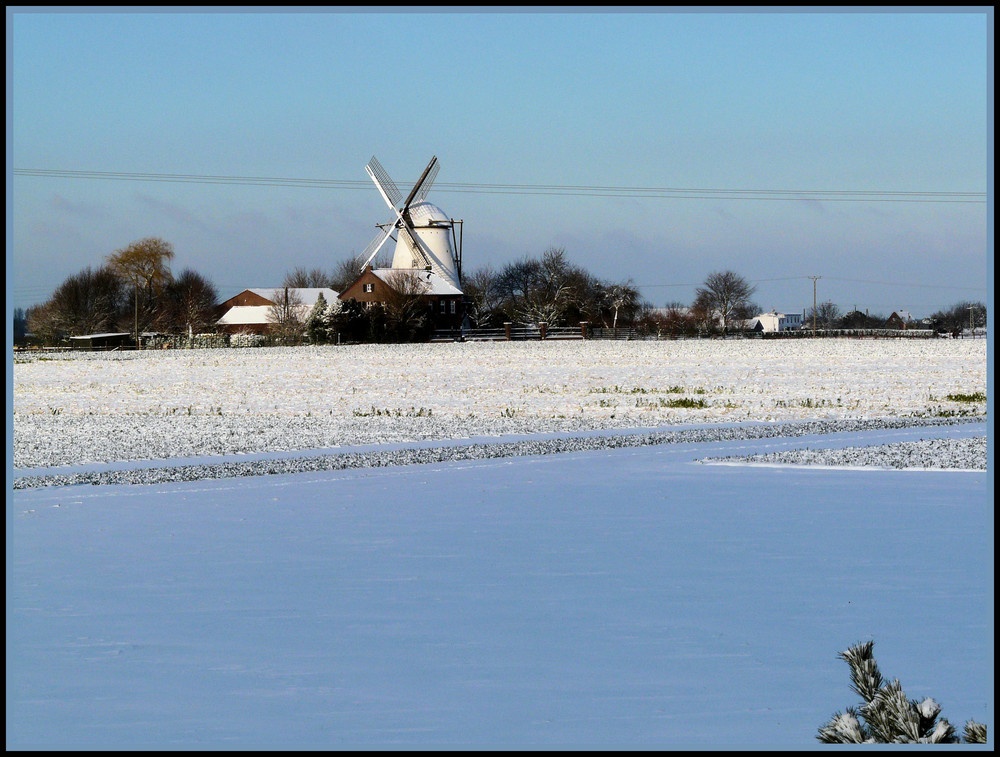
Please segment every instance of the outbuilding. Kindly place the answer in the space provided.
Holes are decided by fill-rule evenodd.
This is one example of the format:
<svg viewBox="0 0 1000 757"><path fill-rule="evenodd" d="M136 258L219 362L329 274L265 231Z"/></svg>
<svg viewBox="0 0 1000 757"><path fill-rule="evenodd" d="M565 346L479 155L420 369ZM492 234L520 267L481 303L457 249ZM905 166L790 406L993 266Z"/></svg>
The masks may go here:
<svg viewBox="0 0 1000 757"><path fill-rule="evenodd" d="M111 350L134 346L134 341L131 334L127 332L108 332L74 336L69 338L73 349L84 350Z"/></svg>
<svg viewBox="0 0 1000 757"><path fill-rule="evenodd" d="M304 288L282 287L280 288L255 288L247 289L220 304L217 311L219 317L216 323L218 329L225 333L266 333L274 329L273 308L283 302L289 302L293 304L301 320L305 319L321 295L328 304L337 298L338 293L330 288Z"/></svg>

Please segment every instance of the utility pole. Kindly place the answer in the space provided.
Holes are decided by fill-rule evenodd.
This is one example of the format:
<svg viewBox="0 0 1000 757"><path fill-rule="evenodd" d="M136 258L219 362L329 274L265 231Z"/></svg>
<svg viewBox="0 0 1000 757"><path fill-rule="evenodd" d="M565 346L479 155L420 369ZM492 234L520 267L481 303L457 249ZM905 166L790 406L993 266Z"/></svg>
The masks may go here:
<svg viewBox="0 0 1000 757"><path fill-rule="evenodd" d="M971 338L975 339L974 325L973 318L973 314L976 307L975 305L971 305L966 308L970 310L970 334Z"/></svg>
<svg viewBox="0 0 1000 757"><path fill-rule="evenodd" d="M816 333L817 302L816 285L817 280L821 278L820 276L810 276L806 278L809 278L813 280L814 290L813 324L813 336L815 339Z"/></svg>

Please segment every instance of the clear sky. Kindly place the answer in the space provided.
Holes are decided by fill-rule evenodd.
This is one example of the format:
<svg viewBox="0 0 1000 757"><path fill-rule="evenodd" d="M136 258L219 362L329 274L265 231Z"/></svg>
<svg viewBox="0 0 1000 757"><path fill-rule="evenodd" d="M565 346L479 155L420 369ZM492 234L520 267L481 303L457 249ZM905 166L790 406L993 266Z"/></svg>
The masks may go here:
<svg viewBox="0 0 1000 757"><path fill-rule="evenodd" d="M465 12L40 12L7 8L8 303L19 308L42 302L63 279L139 238L158 235L175 245L174 272L190 267L211 279L224 299L248 287L277 286L292 267L327 268L365 247L389 212L371 184L317 186L152 180L149 174L367 182L364 166L374 153L400 186L413 182L434 154L442 167L428 199L464 223L464 268L502 264L563 246L571 259L606 280L632 280L654 305L692 301L695 286L714 270L731 269L756 282L759 305L797 312L812 305L814 275L820 300L887 314L901 308L921 316L964 299L991 299L992 103L992 12L663 12L621 13ZM644 188L641 192L569 191L570 186ZM94 178L95 172L145 174L136 181ZM478 191L488 184L537 185L503 193ZM89 178L18 173L32 170L85 172Z"/></svg>

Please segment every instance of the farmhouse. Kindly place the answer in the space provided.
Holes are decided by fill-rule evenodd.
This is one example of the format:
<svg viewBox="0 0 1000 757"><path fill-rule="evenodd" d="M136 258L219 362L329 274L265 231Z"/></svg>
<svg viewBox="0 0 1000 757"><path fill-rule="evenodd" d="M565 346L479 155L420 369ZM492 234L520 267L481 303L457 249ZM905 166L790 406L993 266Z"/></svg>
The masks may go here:
<svg viewBox="0 0 1000 757"><path fill-rule="evenodd" d="M247 289L222 303L218 307L219 318L216 323L218 330L225 333L266 333L274 329L274 307L287 303L295 312L299 319L304 321L321 294L328 304L337 298L338 292L328 288L298 288L284 287Z"/></svg>
<svg viewBox="0 0 1000 757"><path fill-rule="evenodd" d="M343 301L355 300L370 307L375 303L390 306L406 298L416 297L422 300L433 327L439 329L451 329L460 328L464 315L463 292L436 272L410 268L374 268L368 265L356 280L349 285L338 297Z"/></svg>
<svg viewBox="0 0 1000 757"><path fill-rule="evenodd" d="M900 310L901 311L894 311L887 320L885 324L885 328L890 329L905 329L911 327L912 319L909 312Z"/></svg>

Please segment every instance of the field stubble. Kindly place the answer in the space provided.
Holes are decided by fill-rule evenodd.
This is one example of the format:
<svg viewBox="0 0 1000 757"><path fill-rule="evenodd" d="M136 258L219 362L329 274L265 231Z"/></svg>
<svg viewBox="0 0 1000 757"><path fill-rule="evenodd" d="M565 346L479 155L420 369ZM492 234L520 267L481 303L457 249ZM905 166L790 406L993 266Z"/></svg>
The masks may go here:
<svg viewBox="0 0 1000 757"><path fill-rule="evenodd" d="M786 342L730 341L469 343L63 354L54 359L16 358L13 373L14 466L23 468L126 460L155 459L499 435L707 423L973 415L986 413L987 346L985 341L919 340L798 340Z"/></svg>

